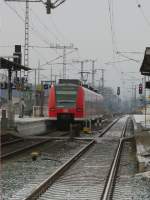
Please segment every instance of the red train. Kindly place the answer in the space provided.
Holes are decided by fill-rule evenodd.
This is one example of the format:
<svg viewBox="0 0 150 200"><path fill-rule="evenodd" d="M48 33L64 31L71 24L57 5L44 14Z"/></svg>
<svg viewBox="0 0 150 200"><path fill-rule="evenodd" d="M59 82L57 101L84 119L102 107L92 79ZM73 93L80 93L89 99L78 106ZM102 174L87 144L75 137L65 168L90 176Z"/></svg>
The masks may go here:
<svg viewBox="0 0 150 200"><path fill-rule="evenodd" d="M78 122L83 122L87 120L95 120L101 117L102 113L102 108L103 96L81 85L81 82L78 80L74 80L68 79L70 80L59 79L59 84L55 85L52 85L49 92L48 111L48 116L49 116L51 120L53 120L61 122L65 120L65 122L68 121L73 122L77 121Z"/></svg>

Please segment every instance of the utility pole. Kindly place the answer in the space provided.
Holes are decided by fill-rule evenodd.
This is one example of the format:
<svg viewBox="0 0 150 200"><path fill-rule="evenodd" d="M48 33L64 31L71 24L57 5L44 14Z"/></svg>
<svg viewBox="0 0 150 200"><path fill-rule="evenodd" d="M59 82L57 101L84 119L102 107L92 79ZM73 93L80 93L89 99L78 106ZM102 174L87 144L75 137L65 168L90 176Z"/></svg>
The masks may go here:
<svg viewBox="0 0 150 200"><path fill-rule="evenodd" d="M83 70L84 64L83 60L82 62L81 60L81 80L83 83L83 76L84 68Z"/></svg>
<svg viewBox="0 0 150 200"><path fill-rule="evenodd" d="M38 61L38 84L40 84L40 61Z"/></svg>
<svg viewBox="0 0 150 200"><path fill-rule="evenodd" d="M29 2L30 1L26 0L26 4L25 15L25 34L24 49L24 66L28 67L29 65Z"/></svg>
<svg viewBox="0 0 150 200"><path fill-rule="evenodd" d="M92 60L92 86L94 89L95 83L95 75L96 71L95 68L95 64L96 60Z"/></svg>
<svg viewBox="0 0 150 200"><path fill-rule="evenodd" d="M81 65L81 72L80 70L81 78L81 82L85 82L84 78L84 74L89 74L89 72L85 71L84 70L84 63L86 63L90 61L91 60L73 60L74 63L80 63Z"/></svg>
<svg viewBox="0 0 150 200"><path fill-rule="evenodd" d="M146 123L147 117L146 119L147 109L146 96L146 86L145 88L146 82L146 76L144 76L144 95L145 99L144 97L145 105L145 127L146 129L147 121Z"/></svg>
<svg viewBox="0 0 150 200"><path fill-rule="evenodd" d="M22 1L18 0L6 0L4 1L13 2L17 2L21 3L24 2L25 4L25 34L24 38L25 36L24 43L24 66L27 67L29 66L29 2L35 2L33 3L40 2L42 1L38 0L34 0L36 1L30 0L20 0Z"/></svg>
<svg viewBox="0 0 150 200"><path fill-rule="evenodd" d="M52 83L53 71L52 66L51 64L51 74L50 72L51 78L51 85Z"/></svg>
<svg viewBox="0 0 150 200"><path fill-rule="evenodd" d="M136 86L135 84L134 91L134 101L135 103L134 104L136 109Z"/></svg>
<svg viewBox="0 0 150 200"><path fill-rule="evenodd" d="M66 48L68 47L64 46L63 49L63 77L65 80L66 76Z"/></svg>
<svg viewBox="0 0 150 200"><path fill-rule="evenodd" d="M57 45L50 45L49 48L57 49L62 50L63 50L63 63L62 61L63 67L63 79L66 79L66 64L67 66L66 59L67 61L66 56L66 51L68 50L72 50L70 49L74 50L72 49L76 50L78 49L74 47L73 44L67 45L61 45L55 44Z"/></svg>
<svg viewBox="0 0 150 200"><path fill-rule="evenodd" d="M95 83L95 75L96 71L95 68L95 64L96 60L89 59L91 60L88 61L92 62L92 86L94 89Z"/></svg>
<svg viewBox="0 0 150 200"><path fill-rule="evenodd" d="M29 2L36 3L42 3L46 6L47 14L50 14L51 13L51 9L54 9L58 7L66 1L67 0L57 0L53 3L52 4L51 0L45 0L45 2L42 0L6 0L4 1L11 2L18 2L20 3L25 2L25 32L24 49L24 66L27 67L29 66Z"/></svg>
<svg viewBox="0 0 150 200"><path fill-rule="evenodd" d="M101 68L103 69L96 69L97 72L98 70L102 72L102 75L100 79L101 79L102 83L102 94L104 94L104 73L105 69Z"/></svg>
<svg viewBox="0 0 150 200"><path fill-rule="evenodd" d="M104 69L100 69L102 70L102 90L104 93Z"/></svg>

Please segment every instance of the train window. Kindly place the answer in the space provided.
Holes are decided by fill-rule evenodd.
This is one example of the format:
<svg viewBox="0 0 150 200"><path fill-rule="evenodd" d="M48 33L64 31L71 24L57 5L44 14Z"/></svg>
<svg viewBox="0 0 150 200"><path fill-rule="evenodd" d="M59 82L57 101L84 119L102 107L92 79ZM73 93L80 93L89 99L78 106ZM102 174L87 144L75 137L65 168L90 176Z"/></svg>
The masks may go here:
<svg viewBox="0 0 150 200"><path fill-rule="evenodd" d="M58 85L60 86L56 86L56 97L57 107L67 108L74 107L76 102L77 92L78 87L76 86L72 86L68 85L62 86Z"/></svg>

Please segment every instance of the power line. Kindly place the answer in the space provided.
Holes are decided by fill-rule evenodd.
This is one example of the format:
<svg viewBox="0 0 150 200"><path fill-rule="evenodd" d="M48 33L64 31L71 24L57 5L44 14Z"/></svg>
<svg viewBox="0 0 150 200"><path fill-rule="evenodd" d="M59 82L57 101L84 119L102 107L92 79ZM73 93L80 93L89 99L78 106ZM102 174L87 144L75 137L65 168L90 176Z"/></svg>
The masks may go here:
<svg viewBox="0 0 150 200"><path fill-rule="evenodd" d="M16 14L23 23L25 23L25 22L24 18L20 15L16 9L11 6L10 5L10 4L6 3L8 2L5 2L8 7ZM47 44L47 41L46 41L42 39L41 38L38 34L38 31L34 29L36 28L34 28L32 24L32 27L30 24L29 26L36 35L38 36L40 40Z"/></svg>
<svg viewBox="0 0 150 200"><path fill-rule="evenodd" d="M50 42L42 36L41 35L39 31L35 29L34 25L33 24L31 20L32 26L30 24L29 26L34 33L43 43L47 44ZM20 15L16 9L11 6L10 5L10 4L6 3L8 2L5 2L8 7L16 14L23 23L25 23L25 22L24 18Z"/></svg>
<svg viewBox="0 0 150 200"><path fill-rule="evenodd" d="M34 48L32 48L33 51L39 55L41 56L39 57L41 57L46 61L47 60L43 54L36 49Z"/></svg>
<svg viewBox="0 0 150 200"><path fill-rule="evenodd" d="M130 59L123 59L125 60L121 60L110 62L103 63L106 65L110 65L115 63L128 62L132 60Z"/></svg>
<svg viewBox="0 0 150 200"><path fill-rule="evenodd" d="M63 55L62 55L60 56L59 56L45 63L40 65L40 67L44 67L43 66L51 64L55 61L63 57ZM72 54L74 51L75 50L71 51L65 54L67 55Z"/></svg>
<svg viewBox="0 0 150 200"><path fill-rule="evenodd" d="M116 45L115 35L114 26L114 19L113 4L113 0L108 0L108 8L109 12L110 26L111 30L112 44L113 52L115 56L116 48L117 50Z"/></svg>
<svg viewBox="0 0 150 200"><path fill-rule="evenodd" d="M68 41L66 42L71 43L71 40L66 37L60 30L54 21L53 16L50 17L52 18L50 18L53 25L57 33L62 36L62 39Z"/></svg>
<svg viewBox="0 0 150 200"><path fill-rule="evenodd" d="M150 27L150 22L148 18L147 18L141 5L138 0L136 0L137 5L139 9L140 10L143 17L148 26Z"/></svg>
<svg viewBox="0 0 150 200"><path fill-rule="evenodd" d="M55 37L54 38L60 42L60 40L54 33L49 30L49 28L40 18L35 12L35 11L32 10L34 9L30 9L32 13L36 18L39 22L44 28L46 30L51 34Z"/></svg>
<svg viewBox="0 0 150 200"><path fill-rule="evenodd" d="M16 9L15 9L9 4L5 1L5 3L14 13L15 11L15 13L23 23L25 22L24 18L18 13Z"/></svg>
<svg viewBox="0 0 150 200"><path fill-rule="evenodd" d="M42 34L38 31L40 30L35 29L35 28L34 26L33 23L32 19L31 17L30 24L32 24L32 27L33 27L34 27L34 28L31 28L33 29L31 30L35 33L33 34L36 34L41 41L45 44L51 43L50 42L45 36L41 35Z"/></svg>
<svg viewBox="0 0 150 200"><path fill-rule="evenodd" d="M81 71L79 72L81 75L81 82L85 82L84 83L87 81L87 78L85 79L84 75L86 75L86 77L89 72L85 71L84 70L84 63L86 63L90 61L88 60L73 60L73 63L80 63L81 65Z"/></svg>
<svg viewBox="0 0 150 200"><path fill-rule="evenodd" d="M33 22L32 17L31 15L30 18L30 24L33 24L31 25L33 26L29 25L29 26L33 32L42 42L46 44L49 43L49 39L45 37L41 34L39 30L37 30L37 26L36 28ZM37 15L36 13L36 19L39 18L39 21L40 19ZM24 11L20 6L20 8L24 13ZM33 13L33 9L29 9L32 10ZM51 34L51 33L49 30L50 34ZM41 23L42 25L42 20ZM45 23L44 25L46 26Z"/></svg>
<svg viewBox="0 0 150 200"><path fill-rule="evenodd" d="M111 33L112 47L113 61L114 62L113 66L118 73L119 71L119 75L121 73L118 69L117 67L116 69L116 61L115 63L116 59L116 54L117 48L115 35L114 24L114 19L113 4L113 0L108 0L108 9L109 13L110 27Z"/></svg>
<svg viewBox="0 0 150 200"><path fill-rule="evenodd" d="M73 49L73 50L77 50L78 49L74 47L73 44L67 45L56 45L58 44L50 46L50 48L59 49L59 50L63 50L63 57L62 55L63 59L63 64L62 62L63 66L63 77L65 80L66 76L66 50Z"/></svg>
<svg viewBox="0 0 150 200"><path fill-rule="evenodd" d="M123 55L123 54L118 52L119 55L130 60L135 62L138 63L141 61L139 60L137 60L129 57L125 55Z"/></svg>
<svg viewBox="0 0 150 200"><path fill-rule="evenodd" d="M145 52L132 51L117 51L116 53L131 54L143 54Z"/></svg>

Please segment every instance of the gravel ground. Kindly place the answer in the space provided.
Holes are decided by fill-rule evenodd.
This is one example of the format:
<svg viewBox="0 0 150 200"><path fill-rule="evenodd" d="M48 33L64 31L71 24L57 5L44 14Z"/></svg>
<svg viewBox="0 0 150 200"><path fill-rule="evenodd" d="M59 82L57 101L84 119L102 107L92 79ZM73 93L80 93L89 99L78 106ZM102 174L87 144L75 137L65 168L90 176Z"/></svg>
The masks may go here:
<svg viewBox="0 0 150 200"><path fill-rule="evenodd" d="M131 192L132 192L131 195L132 193L131 197L133 197L130 199L135 200L150 200L150 179L143 178L142 176L136 176L132 178L131 181L132 185L131 189L132 187Z"/></svg>
<svg viewBox="0 0 150 200"><path fill-rule="evenodd" d="M137 163L136 154L135 142L131 141L133 142L125 142L124 147L123 154L122 154L120 166L118 171L117 178L115 186L114 194L112 200L149 200L150 198L150 177L149 180L145 174L145 178L142 173L140 174L138 174L138 167ZM131 121L129 121L129 124L127 130L127 136L129 136L133 134L133 125Z"/></svg>
<svg viewBox="0 0 150 200"><path fill-rule="evenodd" d="M36 183L38 179L40 181L45 179L49 175L54 172L54 170L58 168L76 152L87 143L82 141L70 142L58 141L56 142L50 142L30 150L25 153L6 161L2 165L2 178L3 200L10 200L12 196L14 196L18 191L22 191L23 188L28 188L28 184L29 185ZM128 143L127 149L129 149L130 155L124 157L125 161L123 161L123 171L120 171L120 179L118 176L118 184L116 188L115 195L113 199L118 200L150 200L150 178L145 177L141 174L137 174L135 154ZM120 131L118 131L118 124L116 124L105 136L107 140L110 136L114 137L114 136L118 138L120 135ZM36 161L32 161L31 154L32 151L37 151L40 155ZM127 130L127 136L132 135L132 123L130 123ZM126 118L126 116L119 121L120 129L123 125ZM94 137L98 134L94 131ZM89 135L86 136L89 137Z"/></svg>
<svg viewBox="0 0 150 200"><path fill-rule="evenodd" d="M51 185L48 189L39 199L40 200L99 200L104 188L105 180L109 171L109 169L113 159L114 153L116 149L118 144L117 140L105 140L98 143L97 143L88 150L85 154L80 157L78 161L73 165L56 181Z"/></svg>
<svg viewBox="0 0 150 200"><path fill-rule="evenodd" d="M63 163L67 160L82 147L87 143L85 142L80 141L76 142L60 141L56 141L54 142L50 142L35 148L25 153L11 159L7 161L2 164L2 189L3 199L6 200L10 199L15 193L23 188L29 183L36 182L39 177L43 179L52 173ZM36 161L32 161L31 154L34 151L39 152L40 155Z"/></svg>
<svg viewBox="0 0 150 200"><path fill-rule="evenodd" d="M128 116L126 116L122 118L115 124L114 125L103 137L111 137L115 138L113 137L119 138L120 138L120 137L122 133L122 131L121 131L124 125L125 121L126 121Z"/></svg>

